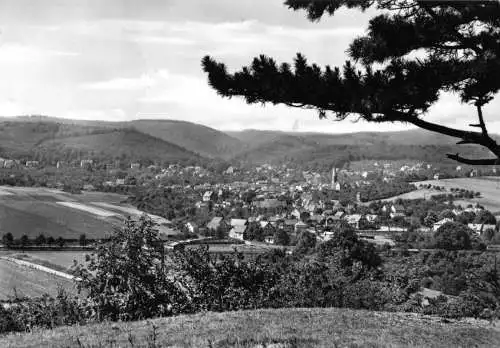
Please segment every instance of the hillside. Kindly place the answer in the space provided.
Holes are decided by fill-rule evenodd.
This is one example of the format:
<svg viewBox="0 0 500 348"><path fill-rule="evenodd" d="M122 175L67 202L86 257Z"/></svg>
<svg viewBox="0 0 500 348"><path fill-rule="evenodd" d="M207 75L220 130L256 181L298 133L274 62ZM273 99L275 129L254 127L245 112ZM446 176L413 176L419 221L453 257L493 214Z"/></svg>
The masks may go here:
<svg viewBox="0 0 500 348"><path fill-rule="evenodd" d="M177 145L206 157L212 157L229 158L235 153L239 152L244 145L241 141L222 132L202 125L182 121L164 120L132 120L129 125L142 132Z"/></svg>
<svg viewBox="0 0 500 348"><path fill-rule="evenodd" d="M228 131L226 133L252 147L254 147L277 139L286 136L292 136L312 139L320 145L361 145L373 143L379 143L390 142L393 144L432 145L451 145L457 143L453 138L419 129L395 132L361 132L334 134L314 132L287 132L264 130L255 130L251 129L240 131Z"/></svg>
<svg viewBox="0 0 500 348"><path fill-rule="evenodd" d="M71 346L86 347L218 347L326 347L487 347L500 346L500 328L483 321L460 321L446 322L437 318L412 314L357 311L342 309L287 309L195 314L145 321L122 323L107 323L85 326L62 327L51 330L42 330L32 333L7 335L0 338L0 347L67 347Z"/></svg>
<svg viewBox="0 0 500 348"><path fill-rule="evenodd" d="M455 165L454 161L446 159L445 154L459 152L465 156L489 156L486 150L476 146L457 146L453 138L421 130L413 130L401 132L365 132L345 134L333 134L302 132L290 132L251 130L224 133L211 128L189 122L168 120L136 120L127 122L85 121L36 116L36 117L0 118L0 156L28 159L38 154L57 156L62 152L65 159L90 155L117 158L125 156L128 160L202 163L208 163L208 158L238 161L250 165L266 163L293 163L308 167L322 167L329 168L334 164L341 167L345 162L367 159L386 160L408 159Z"/></svg>
<svg viewBox="0 0 500 348"><path fill-rule="evenodd" d="M139 161L147 159L152 161L169 162L178 162L185 163L192 160L201 160L201 157L179 146L131 129L121 129L105 133L77 136L48 140L38 145L35 149L35 151L50 153L64 153L70 155L77 152L81 156L111 157L115 159L124 158L134 161Z"/></svg>
<svg viewBox="0 0 500 348"><path fill-rule="evenodd" d="M108 132L113 129L105 129L98 126L68 125L49 122L38 122L28 121L11 120L0 122L0 151L1 155L11 157L26 156L30 154L32 149L45 141L57 138L76 136L98 132Z"/></svg>
<svg viewBox="0 0 500 348"><path fill-rule="evenodd" d="M325 165L330 166L334 163L340 166L347 161L353 161L367 159L385 159L389 160L408 159L455 164L455 162L447 159L444 154L460 152L461 154L474 156L487 155L487 151L475 146L457 146L452 138L420 130L414 130L402 132L336 134L262 131L251 130L240 132L230 132L232 136L246 142L248 148L235 156L235 158L245 163L278 163L289 161L308 166L318 166Z"/></svg>
<svg viewBox="0 0 500 348"><path fill-rule="evenodd" d="M170 163L176 162L201 164L208 161L199 155L180 146L130 128L125 128L123 124L95 121L78 122L74 124L67 120L58 123L56 118L38 118L34 117L26 118L20 118L0 121L0 157L15 158L24 160L31 159L45 160L50 162L60 160L76 160L88 157L107 160L122 159L134 161L150 162L154 161Z"/></svg>
<svg viewBox="0 0 500 348"><path fill-rule="evenodd" d="M58 128L85 130L86 129L100 130L104 132L116 129L135 129L140 132L160 139L206 157L211 157L228 158L240 151L245 146L241 141L215 129L198 124L184 121L170 120L140 120L113 122L109 121L87 120L76 120L52 117L40 116L23 116L14 118L0 118L0 124L7 123L11 124L12 128L21 129L26 128L27 124L35 125L38 124L44 124L53 128L53 134L49 136L56 135ZM23 134L29 134L25 130Z"/></svg>

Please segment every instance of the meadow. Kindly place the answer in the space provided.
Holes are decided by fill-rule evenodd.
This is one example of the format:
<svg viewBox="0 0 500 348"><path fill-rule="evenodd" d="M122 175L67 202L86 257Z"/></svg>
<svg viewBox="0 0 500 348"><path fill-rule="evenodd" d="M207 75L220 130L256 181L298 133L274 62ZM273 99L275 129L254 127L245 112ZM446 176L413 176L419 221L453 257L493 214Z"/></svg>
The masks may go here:
<svg viewBox="0 0 500 348"><path fill-rule="evenodd" d="M89 251L31 251L23 253L16 253L11 256L17 258L37 264L38 264L60 271L67 273L69 272L75 261L80 264L85 264L86 255L90 255L92 253Z"/></svg>
<svg viewBox="0 0 500 348"><path fill-rule="evenodd" d="M75 289L72 281L64 279L60 277L26 267L18 265L10 261L4 259L0 259L0 300L6 300L18 297L36 297L48 294L53 296L57 295L58 289L61 287L71 292Z"/></svg>
<svg viewBox="0 0 500 348"><path fill-rule="evenodd" d="M30 238L34 238L41 234L55 238L62 237L66 239L78 239L81 234L85 234L88 239L97 239L106 238L116 226L120 226L124 218L129 215L116 209L112 211L97 205L102 202L111 207L116 207L124 209L131 209L121 203L126 197L115 194L89 192L79 195L75 195L52 189L40 188L6 187L0 187L0 235L11 232L16 239L25 234Z"/></svg>
<svg viewBox="0 0 500 348"><path fill-rule="evenodd" d="M456 204L460 204L465 207L468 204L474 204L478 203L495 214L500 214L500 177L476 177L472 178L464 178L448 179L424 181L415 183L417 186L421 184L426 185L432 185L444 187L449 191L452 188L458 188L482 193L480 197L476 198L457 201Z"/></svg>
<svg viewBox="0 0 500 348"><path fill-rule="evenodd" d="M496 215L500 215L500 177L478 177L474 178L460 178L422 181L413 183L418 187L420 185L428 185L444 187L446 190L437 190L424 188L385 199L381 201L392 202L398 199L403 199L407 200L416 199L429 199L433 196L451 193L450 189L462 189L475 192L480 192L481 196L476 198L455 200L455 204L460 205L464 207L470 204L479 204L485 207L485 209L489 210Z"/></svg>
<svg viewBox="0 0 500 348"><path fill-rule="evenodd" d="M455 321L446 321L433 317L404 313L391 313L331 308L327 309L314 308L312 309L276 309L217 313L207 312L194 315L186 315L145 321L95 324L86 326L61 327L50 330L41 330L25 334L12 334L0 337L0 347L86 347L216 347L220 348L237 347L384 347L500 347L500 330L498 326L484 321L467 320Z"/></svg>

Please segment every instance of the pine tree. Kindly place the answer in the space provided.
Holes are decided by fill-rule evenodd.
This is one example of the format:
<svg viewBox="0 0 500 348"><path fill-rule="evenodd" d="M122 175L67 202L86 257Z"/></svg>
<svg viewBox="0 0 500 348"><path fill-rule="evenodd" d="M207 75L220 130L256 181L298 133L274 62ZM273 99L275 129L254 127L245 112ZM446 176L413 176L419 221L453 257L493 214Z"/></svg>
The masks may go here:
<svg viewBox="0 0 500 348"><path fill-rule="evenodd" d="M242 96L249 103L262 103L283 104L292 107L317 110L321 119L331 115L337 120L343 120L352 114L373 123L394 122L410 124L431 131L458 138L458 144L475 144L487 148L495 157L480 159L463 157L458 154L447 154L449 158L469 165L485 165L500 164L500 147L488 132L483 115L484 106L492 101L500 87L500 2L496 0L457 1L453 0L432 1L428 0L288 0L284 3L292 10L305 10L310 21L319 21L325 14L332 16L342 7L354 8L362 11L375 7L381 12L371 19L366 35L356 38L350 45L348 52L349 59L343 67L322 67L308 62L304 55L298 53L292 65L288 63L279 64L273 59L264 55L254 58L250 65L235 73L228 73L226 66L208 56L203 58L202 65L211 86L223 97ZM452 92L459 96L461 102L474 106L477 120L469 126L479 129L472 131L453 128L425 120L424 115L439 98L443 92Z"/></svg>

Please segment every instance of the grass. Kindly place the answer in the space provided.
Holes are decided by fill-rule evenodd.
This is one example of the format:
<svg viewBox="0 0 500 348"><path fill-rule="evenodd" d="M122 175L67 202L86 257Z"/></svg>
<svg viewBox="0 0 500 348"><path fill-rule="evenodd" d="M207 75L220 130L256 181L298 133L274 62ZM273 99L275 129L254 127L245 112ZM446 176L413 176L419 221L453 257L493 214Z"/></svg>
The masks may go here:
<svg viewBox="0 0 500 348"><path fill-rule="evenodd" d="M37 261L44 262L66 269L66 270L72 266L74 259L80 263L85 263L85 255L89 255L93 252L91 251L31 251L24 254L29 256L31 262L38 263Z"/></svg>
<svg viewBox="0 0 500 348"><path fill-rule="evenodd" d="M31 239L42 233L46 236L61 237L68 239L77 239L82 234L86 234L87 238L102 238L112 232L113 226L120 223L122 218L104 218L88 212L57 204L57 202L78 203L90 198L94 201L111 202L116 202L120 196L111 194L89 193L85 195L69 195L56 190L41 188L0 187L10 193L10 195L0 195L0 234L11 232L15 238L19 238L26 233Z"/></svg>
<svg viewBox="0 0 500 348"><path fill-rule="evenodd" d="M57 295L58 289L62 287L72 293L74 286L73 282L42 271L35 270L27 267L21 266L9 261L0 259L0 300L7 300L17 296L20 297L37 297L44 294L48 294L53 296Z"/></svg>
<svg viewBox="0 0 500 348"><path fill-rule="evenodd" d="M74 263L74 260L81 264L85 264L85 256L91 254L91 252L67 251L45 252L41 251L41 252L34 251L27 253L20 253L11 255L11 257L26 261L43 266L56 270L61 272L70 273L71 267Z"/></svg>
<svg viewBox="0 0 500 348"><path fill-rule="evenodd" d="M500 177L477 177L473 178L466 178L448 179L427 181L416 183L417 185L422 184L429 184L439 186L443 186L448 190L452 188L459 188L481 193L481 197L472 199L462 200L456 204L462 204L462 205L479 203L492 212L500 212Z"/></svg>
<svg viewBox="0 0 500 348"><path fill-rule="evenodd" d="M11 334L0 338L1 347L137 347L209 347L213 348L238 347L469 347L489 347L500 346L500 329L492 324L472 320L464 321L444 322L438 318L402 313L390 313L336 309L319 309L288 309L245 311L221 313L205 313L145 321L122 323L107 323L84 326L62 327L51 330L42 330L26 334Z"/></svg>

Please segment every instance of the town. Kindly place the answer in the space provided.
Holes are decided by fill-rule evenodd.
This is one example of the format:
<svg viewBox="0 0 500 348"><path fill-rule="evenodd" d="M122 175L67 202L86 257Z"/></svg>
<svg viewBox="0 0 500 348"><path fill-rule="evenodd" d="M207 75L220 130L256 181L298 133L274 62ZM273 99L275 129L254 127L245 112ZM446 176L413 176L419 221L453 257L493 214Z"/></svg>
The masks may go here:
<svg viewBox="0 0 500 348"><path fill-rule="evenodd" d="M212 238L236 240L286 246L296 245L302 234L310 234L319 242L330 240L338 227L343 221L355 229L361 238L378 246L415 249L432 248L432 234L447 223L457 222L474 231L483 248L493 248L500 241L496 218L497 211L491 212L473 200L481 196L481 192L455 187L441 187L439 179L454 178L496 177L496 168L445 167L418 161L381 161L369 160L350 163L341 168L334 167L328 172L317 172L289 166L265 164L253 167L233 165L219 166L215 168L174 164L166 166L133 162L124 165L117 161L112 164L89 159L67 163L61 160L48 165L32 160L23 164L18 160L0 159L4 166L0 171L0 180L9 185L36 186L59 189L74 194L97 191L122 193L129 196L127 202L148 213L161 217L161 232L165 239L174 241Z"/></svg>

